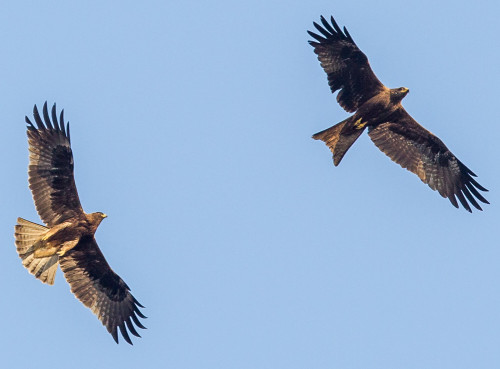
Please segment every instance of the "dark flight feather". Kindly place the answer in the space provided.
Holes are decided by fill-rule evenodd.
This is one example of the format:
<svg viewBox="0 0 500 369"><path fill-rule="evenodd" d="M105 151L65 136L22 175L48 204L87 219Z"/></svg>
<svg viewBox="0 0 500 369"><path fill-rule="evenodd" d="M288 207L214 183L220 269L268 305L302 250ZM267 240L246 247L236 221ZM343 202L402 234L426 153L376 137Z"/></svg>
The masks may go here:
<svg viewBox="0 0 500 369"><path fill-rule="evenodd" d="M385 87L375 75L370 66L367 57L357 46L345 28L344 33L332 17L333 30L324 17L321 17L321 21L324 27L314 22L314 26L324 37L318 35L308 30L308 34L318 41L308 41L313 47L324 70L327 73L329 85L333 93L340 89L337 99L338 103L348 112L355 112L360 106L382 90Z"/></svg>
<svg viewBox="0 0 500 369"><path fill-rule="evenodd" d="M118 344L117 328L119 328L126 342L132 344L124 325L126 323L133 335L140 337L134 328L130 329L130 317L135 317L138 306L143 307L132 295L128 286L111 268L105 259L94 238L85 237L72 249L59 259L59 263L67 281L70 285L72 293L87 307L95 314ZM145 329L141 323L138 327ZM140 317L146 318L141 312Z"/></svg>
<svg viewBox="0 0 500 369"><path fill-rule="evenodd" d="M68 136L64 129L64 123L62 119L52 125L47 113L47 102L43 106L45 125L40 116L36 104L33 111L36 126L26 117L28 125L28 137L30 157L30 161L28 173L29 177L29 186L31 190L36 208L43 222L51 227L68 219L83 216L83 210L80 203L73 175L73 157L70 145L68 125ZM52 109L54 115L56 107L55 103Z"/></svg>
<svg viewBox="0 0 500 369"><path fill-rule="evenodd" d="M418 175L420 179L434 190L438 191L442 197L448 198L453 205L458 208L457 198L466 210L471 211L467 199L477 210L483 210L473 195L482 202L488 204L488 201L476 190L488 191L474 180L475 174L453 155L441 140L416 122L402 107L386 122L368 129L368 134L377 147L393 160L404 168Z"/></svg>

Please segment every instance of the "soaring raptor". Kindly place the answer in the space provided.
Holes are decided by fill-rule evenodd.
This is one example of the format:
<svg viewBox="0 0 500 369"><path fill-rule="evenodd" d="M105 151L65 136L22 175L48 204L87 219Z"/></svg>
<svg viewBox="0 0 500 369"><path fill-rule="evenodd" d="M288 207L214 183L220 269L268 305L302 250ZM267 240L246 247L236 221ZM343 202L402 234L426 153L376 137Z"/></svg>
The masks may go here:
<svg viewBox="0 0 500 369"><path fill-rule="evenodd" d="M58 121L55 103L52 109L50 118L46 102L43 107L43 122L35 104L33 113L36 126L26 117L29 148L29 184L37 211L45 226L34 223L21 218L17 219L18 223L15 227L15 242L18 253L28 271L44 283L53 284L58 264L60 266L73 294L96 315L118 344L118 328L126 342L133 344L127 331L140 338L133 324L144 329L138 317L145 318L139 309L142 305L133 297L127 284L110 268L98 246L94 236L97 228L106 215L100 212L88 214L83 211L76 188L73 173L73 158L70 142L69 124L65 125L62 110Z"/></svg>
<svg viewBox="0 0 500 369"><path fill-rule="evenodd" d="M316 41L309 41L327 75L332 94L339 90L336 101L348 112L355 112L352 116L326 130L316 133L312 138L324 141L333 153L334 166L338 165L347 151L367 127L370 137L377 147L394 161L415 174L432 189L436 190L458 208L457 199L467 211L471 212L470 202L477 210L482 210L477 200L489 204L478 190L488 191L474 179L476 175L459 160L452 153L440 139L424 128L408 114L400 103L409 91L406 87L390 89L383 85L373 72L366 56L357 46L345 26L343 32L331 16L331 24L321 15L321 24L313 23L321 35L307 31Z"/></svg>

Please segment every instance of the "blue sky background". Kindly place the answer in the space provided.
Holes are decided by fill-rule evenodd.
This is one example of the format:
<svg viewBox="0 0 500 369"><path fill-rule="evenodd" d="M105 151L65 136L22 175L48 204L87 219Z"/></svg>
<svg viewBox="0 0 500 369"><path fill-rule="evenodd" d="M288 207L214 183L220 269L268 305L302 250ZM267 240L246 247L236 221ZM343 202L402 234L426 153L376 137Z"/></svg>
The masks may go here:
<svg viewBox="0 0 500 369"><path fill-rule="evenodd" d="M13 1L0 5L2 128L0 150L2 170L0 220L3 333L0 338L5 368L218 368L441 368L498 368L500 364L500 248L498 239L500 177L498 170L500 124L498 114L500 7L499 1L256 1L242 2L88 1L82 3L55 1ZM60 270L52 287L41 284L23 268L14 247L13 227L18 216L39 222L27 184L28 155L24 116L46 100L64 109L71 126L76 182L84 210L108 213L95 236L110 265L129 284L134 295L145 305L147 331L131 345L115 343L93 314L74 298ZM457 156L478 175L479 182L490 190L484 212L459 210L389 159L364 134L335 169L329 149L309 137L349 116L337 104L305 33L320 16L333 14L368 56L375 73L389 87L410 87L404 106L419 122L442 139Z"/></svg>

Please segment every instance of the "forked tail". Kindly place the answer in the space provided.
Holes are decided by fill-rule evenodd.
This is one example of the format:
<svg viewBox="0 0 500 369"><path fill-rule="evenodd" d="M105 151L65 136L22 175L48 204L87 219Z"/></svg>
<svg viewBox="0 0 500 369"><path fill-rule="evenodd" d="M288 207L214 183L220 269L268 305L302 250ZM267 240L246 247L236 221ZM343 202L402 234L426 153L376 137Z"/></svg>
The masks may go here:
<svg viewBox="0 0 500 369"><path fill-rule="evenodd" d="M17 218L18 223L15 227L15 243L18 254L21 259L23 264L28 271L43 282L52 285L54 282L56 272L58 264L58 255L52 255L47 257L35 258L34 255L34 243L40 239L49 229L43 226L26 220L22 218Z"/></svg>
<svg viewBox="0 0 500 369"><path fill-rule="evenodd" d="M325 141L324 142L330 149L333 155L334 166L338 166L344 155L361 134L364 130L364 127L360 129L354 129L351 123L351 117L327 129L317 133L312 136L313 139Z"/></svg>

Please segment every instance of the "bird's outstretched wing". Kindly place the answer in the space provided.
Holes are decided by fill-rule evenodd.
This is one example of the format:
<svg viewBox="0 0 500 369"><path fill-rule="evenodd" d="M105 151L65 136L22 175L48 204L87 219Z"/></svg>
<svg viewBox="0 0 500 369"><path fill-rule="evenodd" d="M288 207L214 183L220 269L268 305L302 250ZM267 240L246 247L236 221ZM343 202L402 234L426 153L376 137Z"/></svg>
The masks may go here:
<svg viewBox="0 0 500 369"><path fill-rule="evenodd" d="M77 246L58 259L65 277L71 288L71 292L87 307L96 315L118 344L118 328L126 342L133 344L126 329L135 336L140 337L135 328L134 324L140 328L145 329L137 317L146 318L139 309L142 305L133 297L128 286L109 266L93 237L86 237L81 239Z"/></svg>
<svg viewBox="0 0 500 369"><path fill-rule="evenodd" d="M465 209L471 212L469 201L477 210L482 210L477 200L487 204L490 204L477 190L488 191L474 179L476 175L451 153L442 141L415 121L404 109L400 108L394 114L390 116L386 122L374 127L369 127L368 133L375 145L395 162L412 172L418 175L420 179L434 190L438 191L443 197L448 198L453 205L458 208L457 198Z"/></svg>
<svg viewBox="0 0 500 369"><path fill-rule="evenodd" d="M50 227L76 216L83 216L84 213L78 195L73 174L73 157L70 142L69 124L64 125L64 111L61 111L59 121L56 114L56 104L53 105L50 118L47 107L47 101L43 107L43 122L35 104L33 112L36 127L26 116L28 143L29 141L29 186L31 190L36 208L43 222Z"/></svg>
<svg viewBox="0 0 500 369"><path fill-rule="evenodd" d="M308 31L309 35L317 41L308 41L313 47L324 70L327 74L329 83L332 93L340 89L337 99L338 103L348 112L355 112L362 104L382 90L386 88L375 75L370 66L367 57L357 46L348 32L346 27L343 32L331 16L331 24L321 15L321 22L323 27L315 22L314 25L321 35Z"/></svg>

